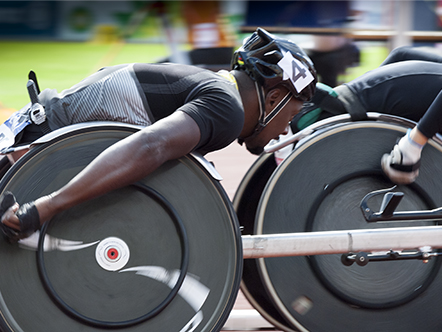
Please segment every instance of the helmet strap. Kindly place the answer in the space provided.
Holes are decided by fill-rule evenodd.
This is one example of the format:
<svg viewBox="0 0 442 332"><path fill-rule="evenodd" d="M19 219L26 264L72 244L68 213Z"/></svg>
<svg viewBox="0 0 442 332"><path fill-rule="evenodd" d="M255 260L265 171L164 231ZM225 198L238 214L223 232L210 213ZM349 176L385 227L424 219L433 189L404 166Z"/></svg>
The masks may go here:
<svg viewBox="0 0 442 332"><path fill-rule="evenodd" d="M290 101L293 97L293 94L290 92L288 92L280 102L275 107L264 119L264 126L265 126L282 110Z"/></svg>
<svg viewBox="0 0 442 332"><path fill-rule="evenodd" d="M271 120L275 118L278 113L286 106L293 97L293 94L289 91L267 116L265 114L265 101L264 90L255 80L255 87L257 92L259 105L260 114L257 125L255 127L251 135L243 138L238 138L238 142L241 146L246 139L251 139L257 136L266 126Z"/></svg>
<svg viewBox="0 0 442 332"><path fill-rule="evenodd" d="M255 128L255 132L259 130L258 134L259 133L263 130L265 126L264 122L265 118L265 96L263 87L261 86L255 81L255 87L257 94L258 98L260 115L259 117L257 126Z"/></svg>

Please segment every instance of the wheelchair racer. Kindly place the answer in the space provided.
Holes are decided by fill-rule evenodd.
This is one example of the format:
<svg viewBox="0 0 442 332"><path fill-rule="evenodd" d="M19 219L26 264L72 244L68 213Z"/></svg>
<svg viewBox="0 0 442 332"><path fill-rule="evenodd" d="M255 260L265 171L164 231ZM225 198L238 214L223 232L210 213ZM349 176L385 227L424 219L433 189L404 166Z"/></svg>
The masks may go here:
<svg viewBox="0 0 442 332"><path fill-rule="evenodd" d="M236 139L252 153L259 154L270 140L286 132L290 121L307 101L313 96L316 84L316 74L312 63L303 51L293 42L274 36L259 28L233 55L231 71L218 73L195 67L175 64L132 64L105 68L60 94L50 91L41 93L41 100L47 115L48 126L52 129L78 122L101 120L123 121L146 125L142 130L114 144L102 153L64 187L46 196L20 206L11 193L5 193L0 204L2 218L0 225L5 235L13 241L29 236L54 215L77 204L133 183L145 177L167 161L179 158L193 151L197 151L203 154L225 147Z"/></svg>

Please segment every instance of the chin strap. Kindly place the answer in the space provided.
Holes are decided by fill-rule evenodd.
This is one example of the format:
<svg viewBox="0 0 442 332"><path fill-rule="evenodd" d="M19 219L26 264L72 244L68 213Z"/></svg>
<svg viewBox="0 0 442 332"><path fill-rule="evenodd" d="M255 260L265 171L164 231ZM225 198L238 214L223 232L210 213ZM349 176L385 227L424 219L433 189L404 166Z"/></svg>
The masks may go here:
<svg viewBox="0 0 442 332"><path fill-rule="evenodd" d="M293 94L290 92L288 92L284 97L275 107L264 119L264 127L284 108L290 101L293 97Z"/></svg>
<svg viewBox="0 0 442 332"><path fill-rule="evenodd" d="M265 99L263 87L259 86L257 82L255 82L255 87L257 92L259 105L260 114L257 125L255 127L251 135L242 138L240 137L238 138L238 142L241 146L246 139L250 139L256 137L266 126L289 102L293 98L293 94L289 91L282 99L273 109L266 117L265 108Z"/></svg>

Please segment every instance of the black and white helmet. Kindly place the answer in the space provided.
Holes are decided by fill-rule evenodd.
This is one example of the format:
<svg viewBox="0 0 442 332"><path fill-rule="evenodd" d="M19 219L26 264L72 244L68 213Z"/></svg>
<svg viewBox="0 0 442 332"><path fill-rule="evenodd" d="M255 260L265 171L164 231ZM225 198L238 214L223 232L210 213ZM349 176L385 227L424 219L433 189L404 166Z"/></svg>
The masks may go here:
<svg viewBox="0 0 442 332"><path fill-rule="evenodd" d="M296 99L303 101L308 101L313 97L317 81L317 76L312 62L303 50L290 40L279 38L270 34L263 29L257 28L250 38L245 40L242 46L234 53L231 64L232 69L243 70L266 91L281 85L286 86Z"/></svg>

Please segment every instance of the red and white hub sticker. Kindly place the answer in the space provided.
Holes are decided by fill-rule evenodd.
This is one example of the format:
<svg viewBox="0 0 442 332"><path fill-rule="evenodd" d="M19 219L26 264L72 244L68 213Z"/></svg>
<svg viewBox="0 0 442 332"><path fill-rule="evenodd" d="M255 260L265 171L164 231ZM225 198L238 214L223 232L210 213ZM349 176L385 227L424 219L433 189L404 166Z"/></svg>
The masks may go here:
<svg viewBox="0 0 442 332"><path fill-rule="evenodd" d="M119 270L125 266L129 260L130 254L129 248L126 243L122 240L118 238L114 237L108 237L110 238L103 239L97 246L95 253L96 260L99 265L104 269L110 271L115 271Z"/></svg>

